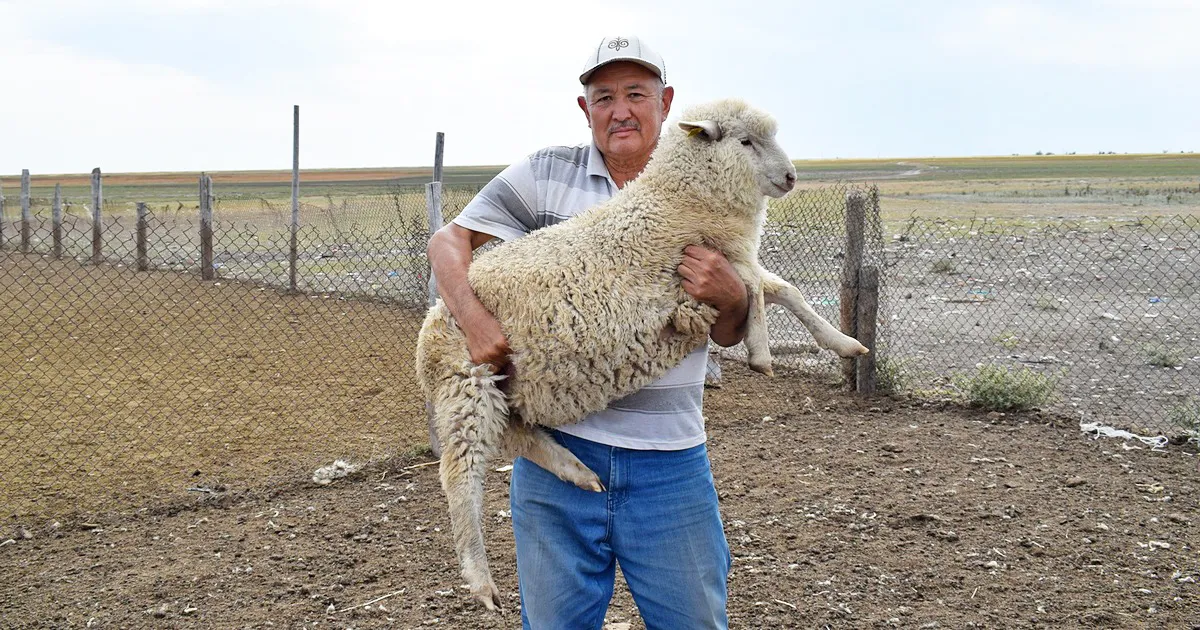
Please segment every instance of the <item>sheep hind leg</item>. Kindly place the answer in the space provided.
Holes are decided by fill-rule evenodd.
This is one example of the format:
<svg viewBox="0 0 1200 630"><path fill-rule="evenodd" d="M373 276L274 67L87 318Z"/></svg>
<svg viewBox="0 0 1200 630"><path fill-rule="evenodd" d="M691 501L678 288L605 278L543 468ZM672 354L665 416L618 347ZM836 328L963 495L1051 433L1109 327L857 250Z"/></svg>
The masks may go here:
<svg viewBox="0 0 1200 630"><path fill-rule="evenodd" d="M831 350L843 358L850 358L868 353L870 351L855 339L844 334L815 312L797 288L774 274L762 269L764 299L768 303L781 304L795 315L812 335L820 347Z"/></svg>
<svg viewBox="0 0 1200 630"><path fill-rule="evenodd" d="M482 524L483 485L488 459L496 453L508 423L507 400L496 384L503 378L493 375L490 366L467 365L442 382L434 396L435 420L443 447L440 465L441 484L448 500L454 540L463 578L467 581L472 594L490 610L496 610L501 604L499 592L490 574L484 544Z"/></svg>
<svg viewBox="0 0 1200 630"><path fill-rule="evenodd" d="M506 457L524 457L564 481L575 485L582 489L594 492L603 492L605 488L596 474L580 461L575 455L555 441L552 437L539 427L528 425L518 419L513 419L503 437L502 451Z"/></svg>

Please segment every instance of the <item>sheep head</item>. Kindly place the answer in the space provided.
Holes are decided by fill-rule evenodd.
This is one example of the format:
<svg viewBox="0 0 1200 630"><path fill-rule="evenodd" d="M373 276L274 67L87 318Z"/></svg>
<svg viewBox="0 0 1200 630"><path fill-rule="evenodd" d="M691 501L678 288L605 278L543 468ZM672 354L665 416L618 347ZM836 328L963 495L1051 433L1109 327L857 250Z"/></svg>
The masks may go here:
<svg viewBox="0 0 1200 630"><path fill-rule="evenodd" d="M754 181L760 194L775 198L782 197L794 188L796 181L795 167L775 138L777 126L773 118L738 100L726 100L690 108L684 115L684 120L677 124L683 138L675 138L676 142L706 143L710 145L704 152L711 152L713 158L734 181Z"/></svg>

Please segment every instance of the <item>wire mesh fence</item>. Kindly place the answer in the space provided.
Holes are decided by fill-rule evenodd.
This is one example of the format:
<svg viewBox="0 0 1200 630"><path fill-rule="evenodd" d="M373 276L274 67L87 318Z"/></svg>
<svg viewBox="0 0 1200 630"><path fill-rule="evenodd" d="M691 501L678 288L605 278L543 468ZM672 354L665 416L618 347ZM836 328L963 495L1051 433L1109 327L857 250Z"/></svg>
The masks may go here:
<svg viewBox="0 0 1200 630"><path fill-rule="evenodd" d="M152 199L139 211L136 203L103 201L97 265L91 197L76 191L63 196L60 222L49 194L31 198L27 222L9 197L0 216L0 455L0 501L8 517L139 509L196 493L265 487L304 475L338 458L366 462L427 443L425 412L412 369L416 337L426 307L429 270L425 250L430 232L424 187L396 185L366 194L338 192L301 198L294 292L290 288L290 201L214 182L211 261L205 257L196 201ZM1125 224L1064 224L1020 227L984 220L969 224L917 219L885 227L874 186L811 185L770 203L761 246L762 265L799 287L817 312L835 324L842 314L848 248L847 197L866 199L862 263L882 269L879 337L880 381L898 390L938 396L964 388L959 380L986 365L1019 366L1055 379L1053 409L1122 426L1168 432L1199 391L1196 297L1200 226L1193 217ZM768 320L775 362L836 380L842 377L841 361L818 348L792 315L773 305ZM453 219L479 188L453 185L442 192L444 217ZM745 355L737 346L721 353L736 361ZM207 264L213 280L201 280Z"/></svg>
<svg viewBox="0 0 1200 630"><path fill-rule="evenodd" d="M301 204L302 228L298 234L297 291L289 291L290 204L227 191L214 195L212 281L201 280L203 260L197 204L147 204L139 219L136 207L104 202L100 264L94 264L90 200L67 198L57 240L53 233L50 203L32 203L30 222L8 204L0 220L0 323L0 463L13 473L0 477L0 502L7 515L41 516L134 509L179 499L190 491L209 494L233 488L269 487L283 479L293 479L337 458L359 461L382 458L427 441L423 407L412 370L416 335L426 308L428 227L422 187L395 188L392 192ZM444 196L448 208L456 212L475 191L465 187Z"/></svg>
<svg viewBox="0 0 1200 630"><path fill-rule="evenodd" d="M1170 437L1193 434L1200 425L1200 305L1200 220L1189 215L1114 222L1097 220L1013 226L988 218L961 222L915 218L897 227L885 251L888 283L884 293L887 346L882 351L891 373L907 389L934 395L961 388L985 366L997 366L1012 374L1037 374L1054 385L1042 407L1088 422L1093 421Z"/></svg>

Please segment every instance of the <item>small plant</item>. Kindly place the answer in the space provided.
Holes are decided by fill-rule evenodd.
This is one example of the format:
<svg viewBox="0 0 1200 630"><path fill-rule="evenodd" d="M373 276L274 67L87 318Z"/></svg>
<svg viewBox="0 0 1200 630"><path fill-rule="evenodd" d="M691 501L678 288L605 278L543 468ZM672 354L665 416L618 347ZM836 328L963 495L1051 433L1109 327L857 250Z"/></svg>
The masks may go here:
<svg viewBox="0 0 1200 630"><path fill-rule="evenodd" d="M1048 296L1039 296L1034 305L1035 309L1043 311L1057 311L1061 309L1061 299Z"/></svg>
<svg viewBox="0 0 1200 630"><path fill-rule="evenodd" d="M410 458L423 458L432 456L432 447L427 443L419 443L411 446L403 453Z"/></svg>
<svg viewBox="0 0 1200 630"><path fill-rule="evenodd" d="M1020 344L1020 338L1018 334L1010 331L1003 331L992 339L1006 349L1014 349Z"/></svg>
<svg viewBox="0 0 1200 630"><path fill-rule="evenodd" d="M894 394L906 390L909 385L910 366L905 359L881 358L876 363L877 390L885 394Z"/></svg>
<svg viewBox="0 0 1200 630"><path fill-rule="evenodd" d="M984 365L973 375L957 375L952 378L953 382L961 391L970 405L990 410L1026 410L1043 405L1053 399L1058 383L1058 378L1037 372L1028 368L1013 369L996 365Z"/></svg>
<svg viewBox="0 0 1200 630"><path fill-rule="evenodd" d="M1168 419L1171 424L1180 428L1191 441L1200 441L1200 398L1193 397L1171 408L1168 412Z"/></svg>
<svg viewBox="0 0 1200 630"><path fill-rule="evenodd" d="M931 268L932 273L945 274L952 274L957 272L957 268L952 260L943 258L944 259L935 260Z"/></svg>
<svg viewBox="0 0 1200 630"><path fill-rule="evenodd" d="M1171 368L1175 368L1183 365L1184 359L1183 353L1180 349L1169 347L1163 344L1148 344L1143 347L1143 351L1146 355L1150 365L1158 367Z"/></svg>

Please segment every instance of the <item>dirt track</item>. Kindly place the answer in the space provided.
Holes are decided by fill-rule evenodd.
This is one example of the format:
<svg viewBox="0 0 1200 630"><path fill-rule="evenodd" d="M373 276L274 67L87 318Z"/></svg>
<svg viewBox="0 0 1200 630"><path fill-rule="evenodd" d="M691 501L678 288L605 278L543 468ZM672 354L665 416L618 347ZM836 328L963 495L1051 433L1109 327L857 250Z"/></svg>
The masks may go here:
<svg viewBox="0 0 1200 630"><path fill-rule="evenodd" d="M729 541L735 557L730 606L732 628L1200 627L1200 559L1196 548L1200 477L1194 450L1147 451L1113 440L1098 441L1037 415L994 415L885 400L855 400L798 377L766 379L731 366L723 389L708 391L709 444ZM509 602L508 616L484 613L463 594L452 557L446 512L433 466L418 466L424 459L400 458L320 488L298 477L271 497L196 498L193 506L139 513L90 524L71 521L21 532L19 522L4 523L3 538L15 541L0 548L0 615L5 627L510 628L519 625L505 474L493 472L488 481L488 543L496 577ZM608 621L641 627L627 592L618 589ZM359 605L384 595L393 595L370 606Z"/></svg>

